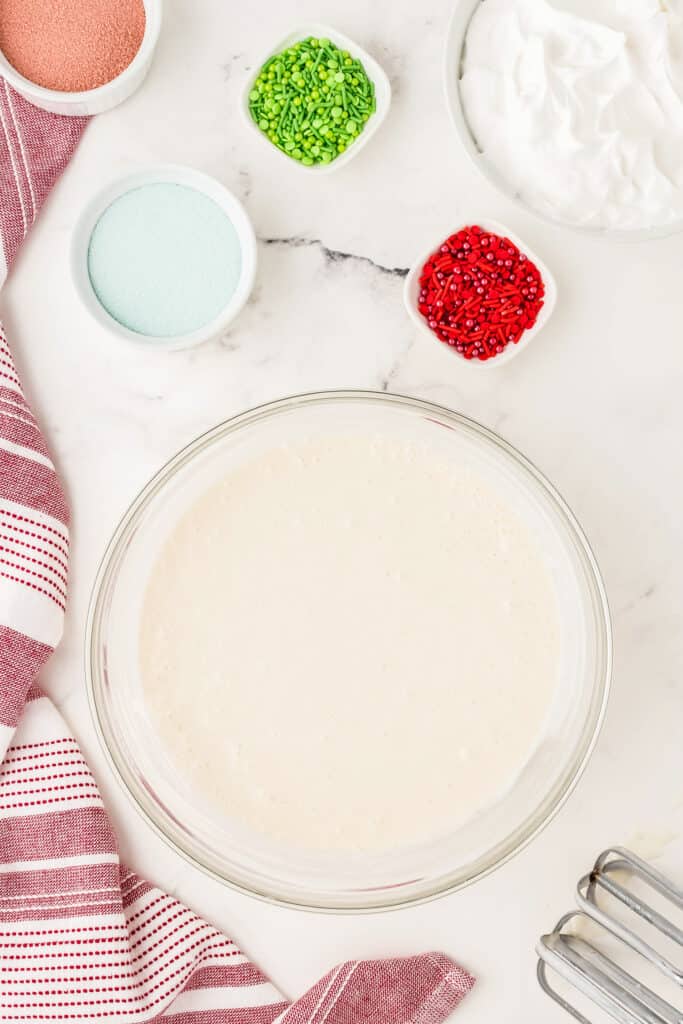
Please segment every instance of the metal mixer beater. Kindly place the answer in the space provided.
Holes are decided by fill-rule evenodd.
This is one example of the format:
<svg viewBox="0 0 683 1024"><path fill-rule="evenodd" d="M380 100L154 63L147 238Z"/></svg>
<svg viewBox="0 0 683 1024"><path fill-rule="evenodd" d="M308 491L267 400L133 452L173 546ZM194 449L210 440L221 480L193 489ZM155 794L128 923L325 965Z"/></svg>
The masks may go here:
<svg viewBox="0 0 683 1024"><path fill-rule="evenodd" d="M683 947L683 931L680 926L683 907L683 891L640 858L627 850L616 847L604 851L598 858L592 871L578 882L576 897L579 909L563 916L553 931L539 939L537 978L543 990L581 1024L596 1024L596 1020L577 1008L576 999L599 1008L603 1016L623 1024L683 1024L683 957L674 962L676 949ZM642 888L657 897L658 910L638 894ZM621 919L631 914L640 919L636 931ZM630 958L629 969L617 962L623 952ZM642 975L641 966L649 973L647 982L631 973L631 969ZM660 951L662 942L655 939L656 932L667 943L667 956ZM551 978L562 981L562 993L551 982ZM653 938L648 942L642 935L649 927ZM671 918L678 914L679 924ZM661 992L664 987L668 990L665 997Z"/></svg>

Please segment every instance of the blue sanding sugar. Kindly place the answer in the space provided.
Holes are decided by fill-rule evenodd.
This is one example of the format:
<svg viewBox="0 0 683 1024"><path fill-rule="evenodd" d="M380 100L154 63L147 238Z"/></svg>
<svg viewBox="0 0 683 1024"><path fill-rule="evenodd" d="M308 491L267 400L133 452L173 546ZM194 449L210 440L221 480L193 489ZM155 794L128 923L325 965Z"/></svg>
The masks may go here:
<svg viewBox="0 0 683 1024"><path fill-rule="evenodd" d="M196 189L172 183L156 183L133 189L119 197L104 211L93 231L88 250L88 271L93 288L101 304L115 320L135 332L148 336L169 337L191 333L213 320L225 307L236 290L241 272L241 249L238 235L230 219L216 202Z"/></svg>

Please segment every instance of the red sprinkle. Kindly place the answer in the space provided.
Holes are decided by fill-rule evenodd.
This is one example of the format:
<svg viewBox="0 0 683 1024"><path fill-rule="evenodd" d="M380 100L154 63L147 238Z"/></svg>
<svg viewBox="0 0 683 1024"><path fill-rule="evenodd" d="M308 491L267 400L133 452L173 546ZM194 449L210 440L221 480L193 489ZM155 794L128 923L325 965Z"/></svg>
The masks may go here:
<svg viewBox="0 0 683 1024"><path fill-rule="evenodd" d="M447 238L424 264L420 278L418 309L435 335L464 358L484 361L502 353L509 343L517 344L525 331L535 325L544 301L545 288L540 272L534 264L510 239L498 236L477 226L468 226ZM462 260L466 262L464 274Z"/></svg>

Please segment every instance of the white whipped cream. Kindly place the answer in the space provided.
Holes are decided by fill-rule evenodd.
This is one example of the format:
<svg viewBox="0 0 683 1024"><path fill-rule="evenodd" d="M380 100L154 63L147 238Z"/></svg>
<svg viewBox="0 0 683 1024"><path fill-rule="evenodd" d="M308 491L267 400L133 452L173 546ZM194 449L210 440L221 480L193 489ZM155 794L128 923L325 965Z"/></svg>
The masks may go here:
<svg viewBox="0 0 683 1024"><path fill-rule="evenodd" d="M482 0L468 27L460 91L467 120L481 152L524 202L543 214L577 225L628 230L661 227L683 219L683 0Z"/></svg>

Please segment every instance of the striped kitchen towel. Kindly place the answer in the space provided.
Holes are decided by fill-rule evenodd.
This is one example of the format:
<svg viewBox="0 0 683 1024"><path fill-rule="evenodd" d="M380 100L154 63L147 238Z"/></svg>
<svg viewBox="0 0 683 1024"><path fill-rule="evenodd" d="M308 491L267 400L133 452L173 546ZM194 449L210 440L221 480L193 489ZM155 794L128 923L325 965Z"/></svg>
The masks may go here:
<svg viewBox="0 0 683 1024"><path fill-rule="evenodd" d="M440 1024L470 989L474 979L441 953L404 959L351 962L338 967L295 1003L287 1002L235 944L172 897L156 889L121 864L114 835L93 776L63 720L35 680L60 638L65 610L69 546L68 511L62 488L37 424L26 401L4 333L0 329L0 759L0 1021L27 1022L167 1022L171 1024L349 1024ZM87 121L57 117L32 108L0 79L0 280L5 274L50 188L71 157Z"/></svg>
<svg viewBox="0 0 683 1024"><path fill-rule="evenodd" d="M89 119L78 117L57 119L55 115L42 111L28 103L0 77L0 231L2 238L0 249L0 287L6 277L8 269L50 189L69 161Z"/></svg>

